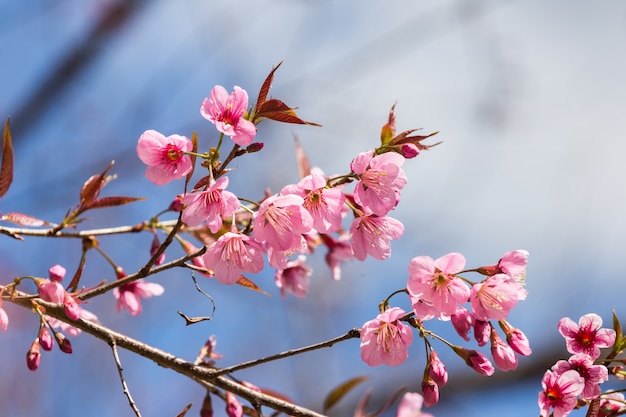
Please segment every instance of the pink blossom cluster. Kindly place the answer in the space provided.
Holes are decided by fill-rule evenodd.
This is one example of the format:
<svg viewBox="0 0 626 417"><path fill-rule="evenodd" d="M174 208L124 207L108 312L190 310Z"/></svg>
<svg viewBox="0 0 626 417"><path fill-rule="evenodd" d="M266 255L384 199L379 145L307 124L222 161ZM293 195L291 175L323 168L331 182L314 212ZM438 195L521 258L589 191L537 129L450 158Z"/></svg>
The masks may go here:
<svg viewBox="0 0 626 417"><path fill-rule="evenodd" d="M568 317L562 318L558 324L558 329L561 335L565 338L567 351L573 355L567 360L560 360L548 370L544 374L542 381L542 390L539 394L538 403L542 417L565 417L577 406L579 398L586 401L600 398L601 393L600 384L608 380L608 369L604 364L595 362L601 355L601 348L610 348L616 343L616 333L614 329L602 328L602 318L596 314L591 313L583 316L576 323ZM623 393L617 393L602 398L600 406L605 416L612 415L611 411L617 412L625 410Z"/></svg>
<svg viewBox="0 0 626 417"><path fill-rule="evenodd" d="M373 320L366 322L361 331L361 358L371 366L385 365L396 366L406 361L413 336L411 325L420 331L420 336L425 337L424 322L433 319L450 321L457 332L466 341L470 340L469 334L472 329L478 346L490 345L491 354L496 367L504 371L515 370L518 364L517 355L527 356L532 353L528 340L522 331L510 325L506 320L512 308L526 298L527 292L523 286L527 262L528 252L522 249L506 252L496 265L465 270L465 258L460 253L451 253L434 260L427 256L419 256L412 259L408 267L409 277L406 290L413 308L408 314L398 307L387 308ZM446 384L448 377L446 368L427 339L428 350L427 362L422 383L425 406L435 405L439 398L439 388ZM479 351L455 345L444 342L473 369L480 374L488 376L493 374L495 369L489 358ZM473 282L462 276L466 272L477 272L487 277L479 282ZM491 321L497 322L504 335L503 339Z"/></svg>

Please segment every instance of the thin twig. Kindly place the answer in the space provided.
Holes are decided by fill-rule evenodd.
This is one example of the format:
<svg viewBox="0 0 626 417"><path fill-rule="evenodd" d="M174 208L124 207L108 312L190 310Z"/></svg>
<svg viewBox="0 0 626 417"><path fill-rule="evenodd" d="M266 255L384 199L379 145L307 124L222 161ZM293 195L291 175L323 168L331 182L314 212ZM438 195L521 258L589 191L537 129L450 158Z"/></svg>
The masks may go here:
<svg viewBox="0 0 626 417"><path fill-rule="evenodd" d="M130 225L79 231L61 231L54 234L50 234L52 228L46 229L38 229L20 228L4 226L0 226L0 233L11 235L20 235L36 237L69 238L83 238L91 236L113 235L118 234L135 233L143 231L147 223L142 223L135 225ZM175 225L178 220L170 220L159 223L159 226L163 226L166 227Z"/></svg>
<svg viewBox="0 0 626 417"><path fill-rule="evenodd" d="M174 226L166 238L143 268L139 272L140 275L146 276L152 267L156 262L160 256L164 253L166 248L171 244L175 236L183 225L182 218L182 212L181 212Z"/></svg>
<svg viewBox="0 0 626 417"><path fill-rule="evenodd" d="M336 343L346 340L360 337L360 329L356 328L353 328L343 335L326 341L300 348L290 350L263 358L257 359L242 363L229 367L217 369L215 373L217 375L221 375L234 372L243 369L248 368L272 361L323 348L332 346Z"/></svg>
<svg viewBox="0 0 626 417"><path fill-rule="evenodd" d="M123 369L119 357L117 350L117 346L115 340L112 338L109 344L111 346L114 358L118 371L119 376L123 387L123 391L129 402L130 407L134 412L137 417L141 417L141 414L134 401L126 383L125 379L123 375Z"/></svg>

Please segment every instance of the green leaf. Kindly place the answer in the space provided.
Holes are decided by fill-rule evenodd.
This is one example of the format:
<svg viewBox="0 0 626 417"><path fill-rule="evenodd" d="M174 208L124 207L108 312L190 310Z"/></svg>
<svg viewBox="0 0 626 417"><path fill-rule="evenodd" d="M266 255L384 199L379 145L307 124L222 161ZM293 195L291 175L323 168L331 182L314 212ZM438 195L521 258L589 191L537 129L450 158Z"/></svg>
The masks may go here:
<svg viewBox="0 0 626 417"><path fill-rule="evenodd" d="M323 406L323 412L325 413L332 407L336 404L344 397L354 388L361 383L367 380L369 378L365 376L359 376L350 379L344 382L333 389L329 392L324 401Z"/></svg>
<svg viewBox="0 0 626 417"><path fill-rule="evenodd" d="M9 125L9 120L7 117L3 136L2 155L2 159L0 167L0 197L3 197L8 191L13 179L13 173L14 163L12 142Z"/></svg>

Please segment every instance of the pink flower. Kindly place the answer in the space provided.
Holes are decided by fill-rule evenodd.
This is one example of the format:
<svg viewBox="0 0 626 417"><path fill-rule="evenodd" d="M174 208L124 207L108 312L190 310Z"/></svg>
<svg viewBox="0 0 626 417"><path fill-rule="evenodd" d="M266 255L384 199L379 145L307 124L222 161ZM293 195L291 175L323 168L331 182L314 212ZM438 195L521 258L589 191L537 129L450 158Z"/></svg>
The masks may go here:
<svg viewBox="0 0 626 417"><path fill-rule="evenodd" d="M519 301L526 298L527 291L516 281L504 274L496 274L479 283L472 286L470 294L470 300L475 317L478 319L486 321L491 320L502 320L506 318L511 310Z"/></svg>
<svg viewBox="0 0 626 417"><path fill-rule="evenodd" d="M46 316L49 325L53 328L58 329L63 332L73 337L78 336L81 332L81 330L69 324L51 317ZM80 307L80 317L81 319L95 323L99 323L97 316L91 312Z"/></svg>
<svg viewBox="0 0 626 417"><path fill-rule="evenodd" d="M505 253L499 261L497 265L499 271L514 279L523 279L526 275L526 268L528 260L529 252L525 250L513 250Z"/></svg>
<svg viewBox="0 0 626 417"><path fill-rule="evenodd" d="M483 346L486 345L490 338L491 332L491 326L490 322L476 319L474 321L474 338L479 346Z"/></svg>
<svg viewBox="0 0 626 417"><path fill-rule="evenodd" d="M304 201L303 205L309 212L313 219L313 226L318 233L330 233L338 230L341 226L342 214L342 210L345 198L342 192L336 188L326 188L326 180L322 174L317 171L303 178L297 185L286 186L281 190L281 194L295 194L303 197Z"/></svg>
<svg viewBox="0 0 626 417"><path fill-rule="evenodd" d="M35 371L38 367L40 363L41 358L40 347L39 339L35 339L28 351L26 355L26 359L28 370Z"/></svg>
<svg viewBox="0 0 626 417"><path fill-rule="evenodd" d="M234 91L229 95L224 87L217 85L212 90L209 97L204 99L200 108L200 111L203 117L215 125L218 131L232 138L235 143L241 146L246 146L253 142L256 133L256 127L252 122L244 118L248 105L248 96L245 90L237 86L234 87Z"/></svg>
<svg viewBox="0 0 626 417"><path fill-rule="evenodd" d="M151 257L155 255L160 247L161 243L155 230L155 232L152 241L151 240L150 255ZM165 260L166 255L164 250L161 254L157 259L153 265L158 266L162 264Z"/></svg>
<svg viewBox="0 0 626 417"><path fill-rule="evenodd" d="M490 326L491 330L491 334L490 338L491 342L491 352L496 366L503 371L507 371L516 369L518 364L518 359L513 349L503 341L494 328Z"/></svg>
<svg viewBox="0 0 626 417"><path fill-rule="evenodd" d="M481 375L490 376L496 371L493 366L487 357L479 351L466 349L462 347L458 346L452 346L454 352L458 354L462 358L463 358L467 365L471 367L475 371Z"/></svg>
<svg viewBox="0 0 626 417"><path fill-rule="evenodd" d="M599 408L600 408L599 412L596 417L608 417L618 415L617 413L624 410L626 399L623 393L619 392L610 392L602 395Z"/></svg>
<svg viewBox="0 0 626 417"><path fill-rule="evenodd" d="M383 260L388 258L391 254L390 240L394 240L400 238L404 231L404 227L401 222L390 217L379 217L372 214L368 214L355 218L351 225L350 230L352 241L352 250L355 258L362 261L369 255L376 259Z"/></svg>
<svg viewBox="0 0 626 417"><path fill-rule="evenodd" d="M434 350L431 350L429 357L427 368L429 376L435 381L437 385L442 387L446 385L448 380L448 375L447 370L444 364Z"/></svg>
<svg viewBox="0 0 626 417"><path fill-rule="evenodd" d="M45 350L46 351L51 351L53 347L53 340L47 326L42 326L41 328L38 336L41 348Z"/></svg>
<svg viewBox="0 0 626 417"><path fill-rule="evenodd" d="M558 330L565 339L568 352L573 353L584 353L588 355L593 359L597 359L600 355L600 348L607 348L613 346L616 336L614 329L602 328L602 318L594 313L583 315L579 320L578 325L572 321L569 317L562 318L558 324Z"/></svg>
<svg viewBox="0 0 626 417"><path fill-rule="evenodd" d="M422 380L421 387L424 400L424 404L426 407L430 407L438 403L439 397L439 387L435 381L431 377L427 377Z"/></svg>
<svg viewBox="0 0 626 417"><path fill-rule="evenodd" d="M592 359L588 355L579 353L571 356L567 361L563 360L558 361L551 369L560 374L572 369L578 372L585 382L583 391L580 395L584 399L590 400L599 396L601 392L599 384L608 381L608 371L605 365L595 365Z"/></svg>
<svg viewBox="0 0 626 417"><path fill-rule="evenodd" d="M116 309L119 313L123 307L133 316L140 314L142 310L141 298L147 299L153 296L163 295L164 289L160 284L148 282L140 279L114 289L113 293L117 300L116 305Z"/></svg>
<svg viewBox="0 0 626 417"><path fill-rule="evenodd" d="M5 310L0 306L0 330L2 330L2 332L6 332L9 322L9 318Z"/></svg>
<svg viewBox="0 0 626 417"><path fill-rule="evenodd" d="M243 272L256 273L260 272L263 268L264 262L262 254L263 250L260 244L255 240L247 235L231 232L227 232L209 247L203 257L204 266L208 269L213 270L215 276L221 283L229 285L236 283Z"/></svg>
<svg viewBox="0 0 626 417"><path fill-rule="evenodd" d="M302 298L307 294L310 284L309 277L312 273L312 268L305 262L307 257L300 255L296 260L288 261L286 269L278 269L275 274L275 281L277 286L281 292L281 296L285 299L287 291L292 293L294 296Z"/></svg>
<svg viewBox="0 0 626 417"><path fill-rule="evenodd" d="M66 269L62 266L58 264L56 264L49 269L49 277L51 281L56 282L61 282L63 279L66 273Z"/></svg>
<svg viewBox="0 0 626 417"><path fill-rule="evenodd" d="M356 202L378 216L384 216L392 209L396 206L399 200L399 190L403 188L407 183L407 179L403 171L400 167L404 163L404 159L400 154L393 152L388 152L374 157L372 150L359 154L351 163L351 170L358 176L360 180L356 185L354 195Z"/></svg>
<svg viewBox="0 0 626 417"><path fill-rule="evenodd" d="M217 233L221 228L223 223L222 218L229 217L240 207L239 201L235 194L225 190L229 182L228 177L222 177L215 181L212 180L209 188L204 191L198 191L185 195L182 199L182 203L187 205L184 210L182 216L182 220L189 226L195 226L206 221L209 228L212 233Z"/></svg>
<svg viewBox="0 0 626 417"><path fill-rule="evenodd" d="M432 417L431 414L422 412L421 410L424 402L424 398L418 393L407 392L404 395L398 407L396 417Z"/></svg>
<svg viewBox="0 0 626 417"><path fill-rule="evenodd" d="M344 233L340 235L339 239L335 239L329 235L321 235L322 240L327 247L328 251L325 256L325 261L331 271L331 277L335 280L339 280L341 277L341 265L343 261L349 260L354 258L351 245L349 241L349 235Z"/></svg>
<svg viewBox="0 0 626 417"><path fill-rule="evenodd" d="M64 311L67 317L71 320L75 321L80 318L81 308L74 297L73 297L67 293L65 293L63 304L64 304Z"/></svg>
<svg viewBox="0 0 626 417"><path fill-rule="evenodd" d="M512 327L509 323L504 320L500 320L498 323L505 334L507 342L515 352L523 356L529 356L532 352L529 342L527 338L523 332L519 329Z"/></svg>
<svg viewBox="0 0 626 417"><path fill-rule="evenodd" d="M413 338L411 327L398 320L405 315L405 311L397 307L393 307L378 315L376 319L366 322L361 331L361 342L360 347L362 360L370 366L377 366L384 364L391 366L395 366L404 362L408 356L408 349L412 342Z"/></svg>
<svg viewBox="0 0 626 417"><path fill-rule="evenodd" d="M237 399L231 392L226 392L226 413L228 417L243 417L243 408L241 404Z"/></svg>
<svg viewBox="0 0 626 417"><path fill-rule="evenodd" d="M550 416L550 409L553 408L553 417L565 417L573 410L577 402L577 396L581 394L584 388L584 380L575 370L569 370L561 374L549 370L546 371L542 380L543 391L539 393L538 403L542 417L546 417Z"/></svg>
<svg viewBox="0 0 626 417"><path fill-rule="evenodd" d="M407 288L416 314L420 319L451 317L457 310L457 305L466 303L470 293L469 289L460 278L454 275L464 269L466 259L459 253L450 253L435 260L427 256L419 256L412 259L409 265L409 277Z"/></svg>
<svg viewBox="0 0 626 417"><path fill-rule="evenodd" d="M42 284L38 286L38 293L40 297L44 300L52 303L61 304L64 302L65 296L65 290L59 282L55 281L42 280Z"/></svg>
<svg viewBox="0 0 626 417"><path fill-rule="evenodd" d="M183 136L175 134L167 137L157 131L151 130L147 130L140 137L136 149L139 159L144 163L148 165L146 172L146 177L151 181L158 185L162 185L166 184L172 180L181 178L188 174L192 169L191 158L183 153L192 151L193 146L190 140Z"/></svg>
<svg viewBox="0 0 626 417"><path fill-rule="evenodd" d="M302 247L302 234L310 232L313 225L313 219L307 210L303 207L304 201L302 197L291 194L286 195L277 195L271 196L262 202L258 210L254 216L254 234L257 240L262 242L266 242L268 246L280 251L290 251Z"/></svg>

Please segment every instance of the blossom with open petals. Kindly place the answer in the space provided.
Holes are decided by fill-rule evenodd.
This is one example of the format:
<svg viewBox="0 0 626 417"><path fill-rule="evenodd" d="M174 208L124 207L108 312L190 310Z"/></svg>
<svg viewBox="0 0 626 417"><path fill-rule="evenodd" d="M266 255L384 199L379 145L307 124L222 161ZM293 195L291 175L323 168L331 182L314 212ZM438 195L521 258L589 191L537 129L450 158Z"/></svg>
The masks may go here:
<svg viewBox="0 0 626 417"><path fill-rule="evenodd" d="M474 314L477 319L486 321L491 320L501 320L506 319L511 309L520 301L526 298L527 292L520 283L505 274L497 274L489 277L485 280L472 286L470 294L470 300Z"/></svg>
<svg viewBox="0 0 626 417"><path fill-rule="evenodd" d="M602 324L602 318L596 314L592 313L582 316L577 324L568 317L562 318L558 324L559 333L565 338L567 351L571 353L583 353L589 355L592 359L596 359L601 355L600 348L607 348L612 346L615 342L616 334L613 329L601 328Z"/></svg>
<svg viewBox="0 0 626 417"><path fill-rule="evenodd" d="M142 278L114 289L113 293L117 300L116 305L116 310L119 312L124 308L133 316L140 314L142 310L141 299L142 298L146 299L155 296L163 295L164 289L160 284L144 281Z"/></svg>
<svg viewBox="0 0 626 417"><path fill-rule="evenodd" d="M380 314L374 319L367 322L363 325L361 332L361 342L360 347L362 360L370 366L377 366L384 364L391 366L395 366L404 362L408 356L408 349L411 344L413 339L413 335L411 327L398 320L405 315L405 311L397 307L393 307Z"/></svg>
<svg viewBox="0 0 626 417"><path fill-rule="evenodd" d="M542 380L542 385L543 389L539 394L538 404L541 412L541 417L547 417L551 415L549 410L553 409L553 417L564 417L570 414L576 405L577 401L577 396L581 394L584 388L584 379L574 370L569 370L560 374L551 370L547 370Z"/></svg>
<svg viewBox="0 0 626 417"><path fill-rule="evenodd" d="M213 88L208 98L203 99L200 109L201 115L215 125L218 131L230 137L237 144L241 146L246 146L253 142L256 133L256 126L250 121L245 119L244 116L248 106L248 96L246 91L238 86L234 86L234 90L230 95L223 86L218 85Z"/></svg>
<svg viewBox="0 0 626 417"><path fill-rule="evenodd" d="M191 158L183 153L192 151L193 146L190 140L186 137L176 134L166 137L162 134L154 130L147 130L140 137L136 149L139 159L147 165L146 176L148 179L158 185L162 185L166 184L172 180L181 178L188 174L192 169Z"/></svg>
<svg viewBox="0 0 626 417"><path fill-rule="evenodd" d="M404 225L399 221L390 217L380 217L373 214L368 214L354 218L350 230L352 241L352 248L355 259L362 261L369 255L376 259L383 260L388 258L391 254L391 249L390 240L394 240L400 238L404 231Z"/></svg>
<svg viewBox="0 0 626 417"><path fill-rule="evenodd" d="M399 191L407 184L407 178L400 166L405 162L403 156L394 152L388 152L374 157L372 150L359 154L351 163L351 170L358 176L359 180L355 188L354 195L356 202L378 216L384 216L392 209L396 206L399 200Z"/></svg>
<svg viewBox="0 0 626 417"><path fill-rule="evenodd" d="M264 264L263 255L263 248L256 240L246 235L232 232L227 232L211 245L207 249L202 258L205 268L213 271L215 276L221 283L229 285L236 283L243 272L257 273L261 271Z"/></svg>
<svg viewBox="0 0 626 417"><path fill-rule="evenodd" d="M463 270L465 264L465 257L459 253L451 253L434 260L428 256L419 256L412 259L409 265L409 277L407 288L416 314L420 319L451 317L457 310L457 306L465 304L470 294L470 290L461 279L454 275Z"/></svg>
<svg viewBox="0 0 626 417"><path fill-rule="evenodd" d="M594 364L594 361L588 355L579 353L571 356L567 361L563 360L559 360L551 369L559 374L572 369L578 372L585 382L583 392L579 395L584 399L592 399L596 398L600 395L601 391L599 384L608 381L608 371L607 367L601 364Z"/></svg>
<svg viewBox="0 0 626 417"><path fill-rule="evenodd" d="M432 417L432 415L421 410L424 403L424 398L418 393L410 392L406 392L403 396L398 407L396 417Z"/></svg>
<svg viewBox="0 0 626 417"><path fill-rule="evenodd" d="M189 226L195 226L205 221L212 233L216 233L221 229L223 222L223 218L231 216L240 206L239 200L236 195L229 191L225 190L229 182L228 177L225 176L220 178L216 181L212 181L207 189L203 191L198 191L187 194L182 198L181 202L186 204L182 214L182 220Z"/></svg>
<svg viewBox="0 0 626 417"><path fill-rule="evenodd" d="M261 203L258 210L254 215L254 235L258 241L264 242L270 247L279 251L287 251L299 249L302 245L302 234L307 233L312 230L313 220L309 212L303 207L304 199L300 196L293 194L270 196Z"/></svg>

